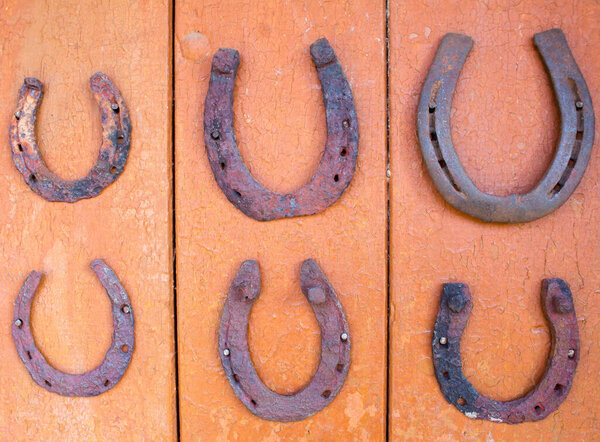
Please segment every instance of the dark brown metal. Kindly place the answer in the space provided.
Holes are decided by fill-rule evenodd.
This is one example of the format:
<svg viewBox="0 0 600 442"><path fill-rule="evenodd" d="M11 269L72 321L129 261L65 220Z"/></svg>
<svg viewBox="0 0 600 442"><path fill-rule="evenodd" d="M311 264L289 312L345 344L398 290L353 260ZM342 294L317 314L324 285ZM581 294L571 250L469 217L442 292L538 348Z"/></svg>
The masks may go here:
<svg viewBox="0 0 600 442"><path fill-rule="evenodd" d="M464 170L452 143L450 121L452 99L460 72L473 43L469 36L458 34L446 34L441 42L423 87L418 108L418 133L423 157L435 186L448 203L460 211L487 222L515 223L532 221L551 213L567 201L582 179L593 147L595 118L590 95L585 81L569 49L565 36L560 29L552 29L534 35L534 42L550 76L561 116L561 131L558 145L551 165L535 188L526 194L515 194L503 197L483 193L473 183Z"/></svg>
<svg viewBox="0 0 600 442"><path fill-rule="evenodd" d="M319 166L310 181L299 189L289 194L279 194L268 190L255 180L247 168L237 147L233 125L233 96L236 73L239 65L239 52L233 49L220 49L213 58L210 82L205 102L204 125L204 138L209 161L216 181L231 203L248 216L260 221L316 214L324 210L338 200L351 181L355 170L358 151L358 123L351 90L338 60L328 41L322 38L311 45L310 52L321 83L327 122L327 141Z"/></svg>
<svg viewBox="0 0 600 442"><path fill-rule="evenodd" d="M119 91L104 73L96 73L90 78L92 92L100 108L102 127L103 125L102 143L97 161L86 177L74 180L62 180L48 169L38 149L35 134L35 127L37 112L43 96L42 83L36 78L25 78L23 86L20 92L16 111L12 119L9 135L14 163L26 182L33 191L48 201L76 202L81 199L95 197L106 187L117 179L124 169L128 156L130 145L131 124L127 107Z"/></svg>
<svg viewBox="0 0 600 442"><path fill-rule="evenodd" d="M33 299L42 276L38 271L32 271L25 281L15 302L14 318L12 333L18 354L35 382L49 391L65 396L77 397L94 396L101 394L115 386L123 376L130 362L134 348L134 321L132 308L127 294L114 271L102 259L96 259L90 266L97 276L105 289L112 305L113 321L114 328L112 342L103 362L96 368L84 374L69 374L61 372L50 365L36 346L30 329L30 315Z"/></svg>
<svg viewBox="0 0 600 442"><path fill-rule="evenodd" d="M454 405L469 418L516 424L526 421L535 421L543 419L558 408L568 395L574 378L580 351L578 329L572 296L568 286L562 279L544 279L542 285L541 298L543 310L552 330L552 346L544 374L536 386L524 396L510 401L496 401L481 395L463 375L460 348L460 341L472 308L471 296L467 284L444 284L439 310L433 333L432 350L435 373L442 392L448 402Z"/></svg>
<svg viewBox="0 0 600 442"><path fill-rule="evenodd" d="M339 392L347 376L350 364L350 336L343 309L333 288L316 262L311 259L303 261L300 278L302 291L309 301L321 329L321 358L317 371L307 386L293 395L278 395L264 385L256 373L248 350L247 333L250 312L253 304L260 294L260 273L257 261L245 261L241 266L230 288L222 315L219 334L219 350L226 375L235 393L249 411L263 419L282 422L297 421L307 418L330 404Z"/></svg>

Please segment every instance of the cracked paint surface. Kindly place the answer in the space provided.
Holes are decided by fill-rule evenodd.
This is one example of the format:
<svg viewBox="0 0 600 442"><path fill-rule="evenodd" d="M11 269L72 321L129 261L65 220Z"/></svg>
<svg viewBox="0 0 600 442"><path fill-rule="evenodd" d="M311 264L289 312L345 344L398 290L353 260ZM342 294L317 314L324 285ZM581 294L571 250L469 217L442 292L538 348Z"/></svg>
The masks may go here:
<svg viewBox="0 0 600 442"><path fill-rule="evenodd" d="M541 177L551 161L560 123L551 87L531 40L534 33L558 26L563 30L596 104L600 102L600 61L590 56L600 44L600 7L592 2L498 1L489 2L455 1L391 2L390 11L391 199L391 386L390 435L397 440L427 437L434 440L476 439L513 440L592 440L599 426L600 406L595 378L600 366L597 336L600 331L598 291L600 286L598 209L598 150L594 151L580 186L559 210L535 222L513 225L484 224L456 211L436 192L420 156L415 126L419 93L442 36L449 31L468 34L478 41L462 71L452 106L452 135L458 154L469 176L481 190L498 195L527 192ZM475 294L472 313L461 343L464 375L478 391L495 400L509 400L528 392L542 376L550 347L550 334L539 306L539 280L554 277L566 279L572 289L580 334L581 356L571 392L558 411L541 421L513 426L469 419L447 403L439 389L431 367L431 339L442 283L464 281Z"/></svg>
<svg viewBox="0 0 600 442"><path fill-rule="evenodd" d="M167 440L176 437L170 206L170 117L169 8L165 1L126 2L118 1L77 2L21 1L0 1L0 52L3 61L0 87L2 131L4 135L0 152L0 231L1 243L0 300L0 372L4 380L0 387L0 440L122 440L126 439ZM128 164L120 178L95 198L71 204L47 202L31 191L13 165L7 132L24 76L41 78L48 89L38 115L37 142L49 169L66 180L85 176L97 160L102 128L97 104L89 90L89 77L99 70L113 78L128 105L134 130ZM13 315L13 303L27 274L34 268L46 274L35 296L31 318L32 331L37 346L54 368L71 373L85 373L101 363L110 345L113 331L111 305L100 283L88 268L90 260L103 256L119 276L135 310L135 348L130 366L116 387L98 397L73 399L48 392L34 383L18 355L9 333Z"/></svg>
<svg viewBox="0 0 600 442"><path fill-rule="evenodd" d="M278 440L288 438L300 440L382 440L385 436L385 342L386 338L385 283L385 114L384 3L361 0L353 3L311 1L282 3L235 1L176 3L175 59L176 63L176 180L179 367L181 439L185 440ZM261 223L247 217L229 202L213 178L203 142L203 108L211 67L210 56L198 62L196 56L189 57L189 34L200 33L206 37L212 54L220 47L236 48L244 58L235 83L234 126L241 156L253 176L268 189L285 194L305 184L316 170L326 139L326 122L319 82L309 54L310 43L325 36L334 48L350 85L359 119L360 153L354 178L341 198L321 214ZM312 256L325 271L342 304L352 338L351 364L348 376L336 399L327 407L302 422L282 423L264 421L250 413L234 394L224 374L218 351L219 322L229 286L243 260L259 260L263 289L250 314L248 339L252 361L265 386L281 394L291 394L307 384L317 368L320 349L319 326L299 286L300 262Z"/></svg>

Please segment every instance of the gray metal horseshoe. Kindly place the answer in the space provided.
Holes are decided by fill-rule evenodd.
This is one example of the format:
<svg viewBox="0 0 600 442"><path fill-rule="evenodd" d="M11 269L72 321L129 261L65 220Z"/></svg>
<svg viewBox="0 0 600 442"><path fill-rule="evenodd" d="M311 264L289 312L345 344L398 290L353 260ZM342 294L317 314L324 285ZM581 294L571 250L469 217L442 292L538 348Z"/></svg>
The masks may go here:
<svg viewBox="0 0 600 442"><path fill-rule="evenodd" d="M215 179L229 201L250 218L262 221L320 213L339 199L353 178L358 154L358 123L351 90L333 49L324 37L311 45L310 52L321 84L327 123L327 142L319 164L315 173L308 183L292 193L280 194L268 190L258 183L247 168L240 154L236 143L233 122L233 98L235 79L240 60L238 51L231 49L220 49L213 58L209 87L205 101L204 124L204 139L208 157Z"/></svg>
<svg viewBox="0 0 600 442"><path fill-rule="evenodd" d="M302 291L309 301L321 329L321 359L317 370L310 382L302 389L293 395L280 395L267 388L260 379L254 368L248 349L247 332L250 312L253 304L260 294L260 273L257 261L245 261L241 266L230 288L222 315L219 333L219 352L225 373L235 393L249 411L262 419L281 422L297 421L307 418L330 404L337 395L345 382L350 364L350 336L343 309L333 288L316 262L311 259L303 261L300 278Z"/></svg>
<svg viewBox="0 0 600 442"><path fill-rule="evenodd" d="M51 366L36 346L30 327L30 316L33 299L42 276L38 271L32 271L25 281L15 302L14 317L12 328L12 335L19 356L34 381L43 388L63 396L78 397L96 396L114 387L120 380L129 366L134 348L134 321L132 308L127 294L115 273L103 260L97 259L90 264L107 293L112 305L113 323L114 330L111 345L102 363L91 371L81 374L70 374L59 371Z"/></svg>
<svg viewBox="0 0 600 442"><path fill-rule="evenodd" d="M469 418L516 424L527 421L537 421L543 419L556 410L567 397L572 385L579 357L580 350L578 328L572 295L568 285L561 279L545 279L542 284L541 299L542 309L549 323L552 334L552 347L543 376L534 388L523 396L509 401L497 401L481 395L463 375L460 348L460 341L472 308L471 295L467 285L458 283L444 284L438 314L434 328L432 343L433 364L437 381L446 400Z"/></svg>
<svg viewBox="0 0 600 442"><path fill-rule="evenodd" d="M90 80L91 89L100 109L102 128L102 140L97 161L85 177L73 180L63 180L48 169L37 146L35 131L36 117L43 95L42 83L37 78L26 78L20 92L16 111L12 119L9 136L14 163L26 182L33 191L48 201L56 201L73 203L81 199L94 197L101 193L103 189L115 181L124 170L130 147L131 122L126 104L119 91L104 73L95 73Z"/></svg>
<svg viewBox="0 0 600 442"><path fill-rule="evenodd" d="M460 72L474 41L469 36L451 33L444 35L422 89L418 109L417 126L422 155L435 186L447 202L458 210L487 222L514 223L533 221L552 212L566 202L583 177L593 147L595 118L590 95L585 81L571 53L564 35L560 29L552 29L534 35L534 42L551 79L561 118L561 130L558 144L552 163L536 187L526 194L515 194L502 197L484 193L478 189L467 175L454 148L451 137L450 118L452 99Z"/></svg>

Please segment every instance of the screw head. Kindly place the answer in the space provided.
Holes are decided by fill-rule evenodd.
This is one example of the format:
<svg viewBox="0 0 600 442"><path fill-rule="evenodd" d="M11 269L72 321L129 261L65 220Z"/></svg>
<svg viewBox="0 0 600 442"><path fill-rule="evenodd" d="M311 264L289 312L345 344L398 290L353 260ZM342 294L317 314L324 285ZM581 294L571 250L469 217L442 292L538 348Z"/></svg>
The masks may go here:
<svg viewBox="0 0 600 442"><path fill-rule="evenodd" d="M119 109L119 105L116 103L112 103L111 106L112 110L116 111L117 110Z"/></svg>
<svg viewBox="0 0 600 442"><path fill-rule="evenodd" d="M129 306L127 305L125 305L122 309L123 312L127 314L130 313L131 310Z"/></svg>
<svg viewBox="0 0 600 442"><path fill-rule="evenodd" d="M575 350L573 349L569 349L568 352L568 356L570 359L574 357L575 353Z"/></svg>
<svg viewBox="0 0 600 442"><path fill-rule="evenodd" d="M575 105L577 109L582 109L584 105L582 101L581 100L577 100L579 101L576 101Z"/></svg>
<svg viewBox="0 0 600 442"><path fill-rule="evenodd" d="M214 140L216 140L220 138L220 132L216 130L215 130L211 132L211 138Z"/></svg>
<svg viewBox="0 0 600 442"><path fill-rule="evenodd" d="M23 324L22 320L21 319L17 319L15 322L15 325L20 328Z"/></svg>
<svg viewBox="0 0 600 442"><path fill-rule="evenodd" d="M17 119L19 119L21 117L22 113L19 109L18 111L14 112L16 113L14 114Z"/></svg>
<svg viewBox="0 0 600 442"><path fill-rule="evenodd" d="M230 354L230 350L226 348L226 349L223 350L223 355L225 356L229 356Z"/></svg>
<svg viewBox="0 0 600 442"><path fill-rule="evenodd" d="M345 128L349 127L349 121L347 120L343 120L342 124Z"/></svg>
<svg viewBox="0 0 600 442"><path fill-rule="evenodd" d="M340 337L342 341L347 341L348 339L348 334L344 332L345 333L342 333Z"/></svg>
<svg viewBox="0 0 600 442"><path fill-rule="evenodd" d="M448 342L446 337L441 337L439 341L440 344L442 345L446 345L447 343Z"/></svg>

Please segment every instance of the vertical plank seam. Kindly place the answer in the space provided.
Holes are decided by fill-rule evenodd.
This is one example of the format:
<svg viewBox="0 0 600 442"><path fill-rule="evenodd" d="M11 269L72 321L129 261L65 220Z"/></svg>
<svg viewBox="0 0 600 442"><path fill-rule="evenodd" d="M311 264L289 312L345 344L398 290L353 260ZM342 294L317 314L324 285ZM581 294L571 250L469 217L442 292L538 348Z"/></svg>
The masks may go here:
<svg viewBox="0 0 600 442"><path fill-rule="evenodd" d="M175 78L175 4L176 0L170 0L170 14L169 18L171 31L170 37L171 85L171 175L172 197L171 207L172 237L172 254L173 310L174 332L174 353L175 365L174 369L175 381L176 431L177 442L181 440L180 406L179 395L179 361L178 342L177 287L177 272L176 243L177 239L176 230L176 165L175 161L176 157L176 148L175 123L176 119L175 98L176 87Z"/></svg>
<svg viewBox="0 0 600 442"><path fill-rule="evenodd" d="M386 280L386 319L387 323L386 334L386 371L385 380L386 388L385 438L388 442L390 438L390 407L391 403L390 360L391 337L392 335L390 315L390 241L391 234L390 229L390 178L391 174L390 163L390 85L389 78L390 62L389 58L390 54L389 15L389 0L385 0L385 6L385 76L386 98L385 102L386 106L385 112L386 124L386 169L385 171L386 187L386 270L385 274Z"/></svg>

